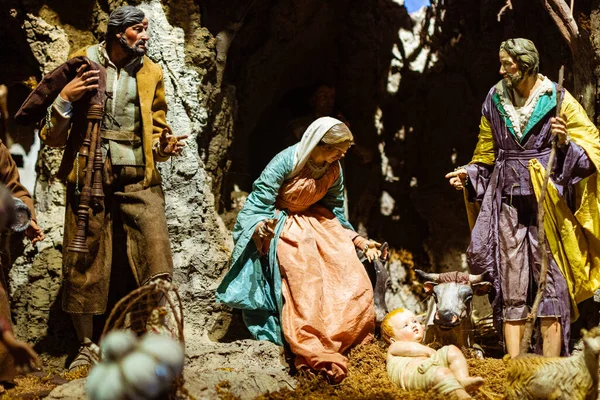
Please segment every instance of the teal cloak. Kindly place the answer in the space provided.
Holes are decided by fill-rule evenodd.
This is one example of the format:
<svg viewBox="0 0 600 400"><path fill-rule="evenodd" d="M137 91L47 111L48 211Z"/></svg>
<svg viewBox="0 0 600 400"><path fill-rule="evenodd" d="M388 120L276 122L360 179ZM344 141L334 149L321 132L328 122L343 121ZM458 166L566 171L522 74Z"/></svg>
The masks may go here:
<svg viewBox="0 0 600 400"><path fill-rule="evenodd" d="M276 214L275 203L281 186L294 169L294 156L297 144L287 148L275 156L254 183L253 188L237 218L233 233L234 247L229 270L217 289L216 296L217 302L243 310L243 319L251 334L258 340L268 340L279 345L283 345L283 337L281 328L280 317L283 303L280 272L277 256L277 244L288 213L285 209ZM340 175L319 203L332 211L343 227L354 229L344 216L344 198L343 175L340 166ZM271 242L267 259L261 256L252 239L255 229L259 222L276 217L278 221L275 230L275 235Z"/></svg>

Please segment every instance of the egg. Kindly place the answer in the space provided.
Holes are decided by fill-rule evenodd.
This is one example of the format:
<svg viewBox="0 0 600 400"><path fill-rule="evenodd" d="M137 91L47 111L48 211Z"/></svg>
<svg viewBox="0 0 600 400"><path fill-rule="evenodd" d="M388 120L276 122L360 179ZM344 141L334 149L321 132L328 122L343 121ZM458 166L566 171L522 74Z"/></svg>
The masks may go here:
<svg viewBox="0 0 600 400"><path fill-rule="evenodd" d="M101 341L102 358L103 360L116 361L124 357L135 347L137 340L136 336L130 331L112 331Z"/></svg>
<svg viewBox="0 0 600 400"><path fill-rule="evenodd" d="M120 362L127 393L133 397L136 392L143 395L143 398L150 399L155 397L170 385L170 380L165 376L156 374L156 369L158 362L151 356L142 352L135 351L127 356Z"/></svg>
<svg viewBox="0 0 600 400"><path fill-rule="evenodd" d="M183 345L174 339L163 335L156 335L146 334L141 340L138 345L138 349L152 356L161 364L169 370L170 374L169 380L171 380L182 373L184 365L185 357Z"/></svg>
<svg viewBox="0 0 600 400"><path fill-rule="evenodd" d="M119 366L117 363L100 363L92 368L87 378L85 387L88 399L91 400L126 400L124 384Z"/></svg>

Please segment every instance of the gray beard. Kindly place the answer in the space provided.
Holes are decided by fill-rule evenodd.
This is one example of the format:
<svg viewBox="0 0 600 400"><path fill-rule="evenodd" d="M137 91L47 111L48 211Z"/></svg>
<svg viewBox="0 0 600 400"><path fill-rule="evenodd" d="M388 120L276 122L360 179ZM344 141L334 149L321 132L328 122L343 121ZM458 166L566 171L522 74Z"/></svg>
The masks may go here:
<svg viewBox="0 0 600 400"><path fill-rule="evenodd" d="M507 75L508 79L506 82L507 86L509 89L513 89L517 87L519 83L521 83L525 77L523 73L519 70L517 73L511 76L512 75Z"/></svg>
<svg viewBox="0 0 600 400"><path fill-rule="evenodd" d="M119 43L124 51L129 55L133 56L138 57L142 56L146 54L146 49L144 48L138 48L137 46L141 42L137 42L134 46L129 46L122 34L119 39Z"/></svg>

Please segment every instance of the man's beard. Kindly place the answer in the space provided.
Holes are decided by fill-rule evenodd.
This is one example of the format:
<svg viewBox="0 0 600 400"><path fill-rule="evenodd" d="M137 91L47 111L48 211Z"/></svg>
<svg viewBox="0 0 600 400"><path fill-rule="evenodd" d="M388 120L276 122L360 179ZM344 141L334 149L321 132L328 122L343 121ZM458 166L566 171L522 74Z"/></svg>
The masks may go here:
<svg viewBox="0 0 600 400"><path fill-rule="evenodd" d="M130 46L122 35L119 39L119 42L122 48L127 54L138 57L146 54L146 49L145 44L146 42L142 40L136 42L134 46ZM144 45L144 47L137 47L140 45Z"/></svg>
<svg viewBox="0 0 600 400"><path fill-rule="evenodd" d="M505 77L506 79L506 83L508 88L513 89L517 87L519 83L523 81L523 80L525 76L520 70L513 74L506 73Z"/></svg>

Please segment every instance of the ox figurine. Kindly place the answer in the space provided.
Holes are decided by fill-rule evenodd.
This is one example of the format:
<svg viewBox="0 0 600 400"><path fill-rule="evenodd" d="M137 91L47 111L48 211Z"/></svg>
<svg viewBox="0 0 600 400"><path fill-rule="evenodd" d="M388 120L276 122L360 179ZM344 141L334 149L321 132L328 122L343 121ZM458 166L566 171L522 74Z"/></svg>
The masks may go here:
<svg viewBox="0 0 600 400"><path fill-rule="evenodd" d="M426 330L425 343L437 341L444 345L452 344L460 348L474 348L473 333L473 325L471 317L471 302L473 295L483 295L488 293L492 286L490 282L484 281L482 275L473 275L461 272L427 273L417 269L417 273L426 280L424 284L425 293L433 298L429 301L426 322ZM482 349L475 349L479 357L484 358Z"/></svg>

